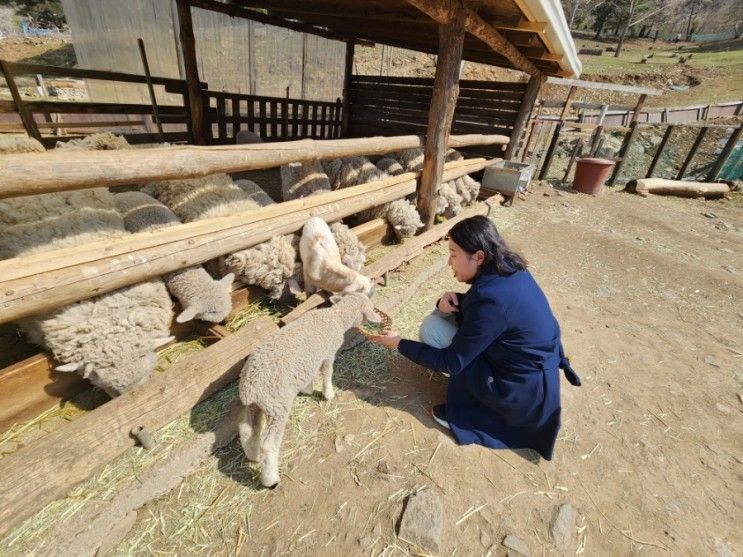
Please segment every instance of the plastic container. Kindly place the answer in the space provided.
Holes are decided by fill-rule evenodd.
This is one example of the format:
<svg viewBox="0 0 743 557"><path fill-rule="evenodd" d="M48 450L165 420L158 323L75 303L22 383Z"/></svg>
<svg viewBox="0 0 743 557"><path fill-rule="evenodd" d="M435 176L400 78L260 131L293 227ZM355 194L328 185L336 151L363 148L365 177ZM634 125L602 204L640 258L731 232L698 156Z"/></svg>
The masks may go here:
<svg viewBox="0 0 743 557"><path fill-rule="evenodd" d="M482 187L486 190L501 193L508 196L512 196L520 191L525 192L535 170L533 165L511 161L503 161L502 163L492 166L486 168L484 174L482 181Z"/></svg>
<svg viewBox="0 0 743 557"><path fill-rule="evenodd" d="M598 195L601 191L615 163L614 161L606 159L594 158L585 158L577 161L575 174L573 182L573 189L580 192L592 195Z"/></svg>

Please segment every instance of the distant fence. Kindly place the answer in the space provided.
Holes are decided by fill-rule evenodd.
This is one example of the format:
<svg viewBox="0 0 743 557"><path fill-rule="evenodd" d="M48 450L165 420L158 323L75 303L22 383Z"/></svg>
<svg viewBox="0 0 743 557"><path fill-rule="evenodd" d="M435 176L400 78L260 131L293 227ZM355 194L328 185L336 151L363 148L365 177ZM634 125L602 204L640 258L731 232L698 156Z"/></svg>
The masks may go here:
<svg viewBox="0 0 743 557"><path fill-rule="evenodd" d="M645 123L682 123L698 121L704 121L715 118L728 117L734 117L743 114L743 100L730 102L670 108L651 108L641 111L637 121ZM618 126L627 126L631 119L634 112L633 107L613 105L609 105L603 122L605 127ZM603 105L598 103L572 103L573 109L580 111L590 110L592 111L601 110ZM580 114L576 117L566 119L586 123L596 123L599 118L599 114ZM561 108L565 105L563 101L548 101L543 101L544 108Z"/></svg>

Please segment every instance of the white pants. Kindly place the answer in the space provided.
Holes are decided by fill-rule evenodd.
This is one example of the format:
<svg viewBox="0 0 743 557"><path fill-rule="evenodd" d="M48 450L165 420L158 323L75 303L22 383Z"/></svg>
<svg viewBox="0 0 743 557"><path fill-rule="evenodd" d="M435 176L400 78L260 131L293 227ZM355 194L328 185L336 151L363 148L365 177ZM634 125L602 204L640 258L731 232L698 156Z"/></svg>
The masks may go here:
<svg viewBox="0 0 743 557"><path fill-rule="evenodd" d="M445 348L450 345L458 329L454 315L444 313L437 309L422 321L419 331L419 336L422 342L435 348Z"/></svg>

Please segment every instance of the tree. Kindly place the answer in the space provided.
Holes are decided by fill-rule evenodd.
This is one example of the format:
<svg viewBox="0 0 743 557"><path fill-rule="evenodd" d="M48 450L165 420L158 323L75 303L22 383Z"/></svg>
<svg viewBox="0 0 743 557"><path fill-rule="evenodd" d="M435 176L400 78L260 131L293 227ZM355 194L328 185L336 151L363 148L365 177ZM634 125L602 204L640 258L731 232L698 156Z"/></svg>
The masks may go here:
<svg viewBox="0 0 743 557"><path fill-rule="evenodd" d="M594 39L598 39L603 29L607 24L611 24L619 11L618 0L607 0L594 7L591 11L591 13L594 17L594 23L593 28L596 32Z"/></svg>
<svg viewBox="0 0 743 557"><path fill-rule="evenodd" d="M561 0L564 13L565 13L569 28L573 28L575 24L576 18L582 19L584 14L579 17L579 12L586 12L591 9L591 7L602 0Z"/></svg>
<svg viewBox="0 0 743 557"><path fill-rule="evenodd" d="M40 27L63 27L66 23L64 12L60 0L0 0L0 5L13 7L17 15L28 18L35 24Z"/></svg>

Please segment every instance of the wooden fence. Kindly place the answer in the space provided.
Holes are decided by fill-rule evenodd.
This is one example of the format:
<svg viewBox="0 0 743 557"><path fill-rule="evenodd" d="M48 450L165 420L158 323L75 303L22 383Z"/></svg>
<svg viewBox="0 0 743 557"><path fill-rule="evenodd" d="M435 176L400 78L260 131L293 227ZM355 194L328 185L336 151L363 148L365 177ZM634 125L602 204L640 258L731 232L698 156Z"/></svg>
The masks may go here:
<svg viewBox="0 0 743 557"><path fill-rule="evenodd" d="M239 94L211 91L204 91L204 97L206 105L205 111L207 126L208 142L214 144L234 143L236 134L242 129L246 129L257 134L266 141L282 141L307 138L318 139L335 139L341 137L342 101L331 102Z"/></svg>
<svg viewBox="0 0 743 557"><path fill-rule="evenodd" d="M2 60L0 65L14 101L0 102L0 113L17 113L20 119L18 126L48 147L60 140L71 139L81 135L67 135L60 137L59 130L75 130L101 128L115 129L131 143L148 143L162 141L176 142L190 140L190 117L188 111L187 90L185 80L151 76L152 85L164 88L164 92L179 95L182 100L180 104L161 105L157 107L164 129L162 136L157 133L153 121L155 110L152 104L112 103L99 103L72 101L55 101L48 97L38 97L33 100L26 100L19 90L18 77L35 76L37 82L43 83L43 77L62 77L141 84L147 84L147 76L125 73L9 62ZM3 126L9 129L15 125L11 123ZM97 117L105 114L103 120Z"/></svg>
<svg viewBox="0 0 743 557"><path fill-rule="evenodd" d="M350 122L349 135L353 137L376 135L393 135L403 133L426 134L429 108L433 89L433 78L384 77L355 75L351 78L349 101ZM471 133L511 135L527 85L525 82L499 82L462 80L450 133L463 134Z"/></svg>

